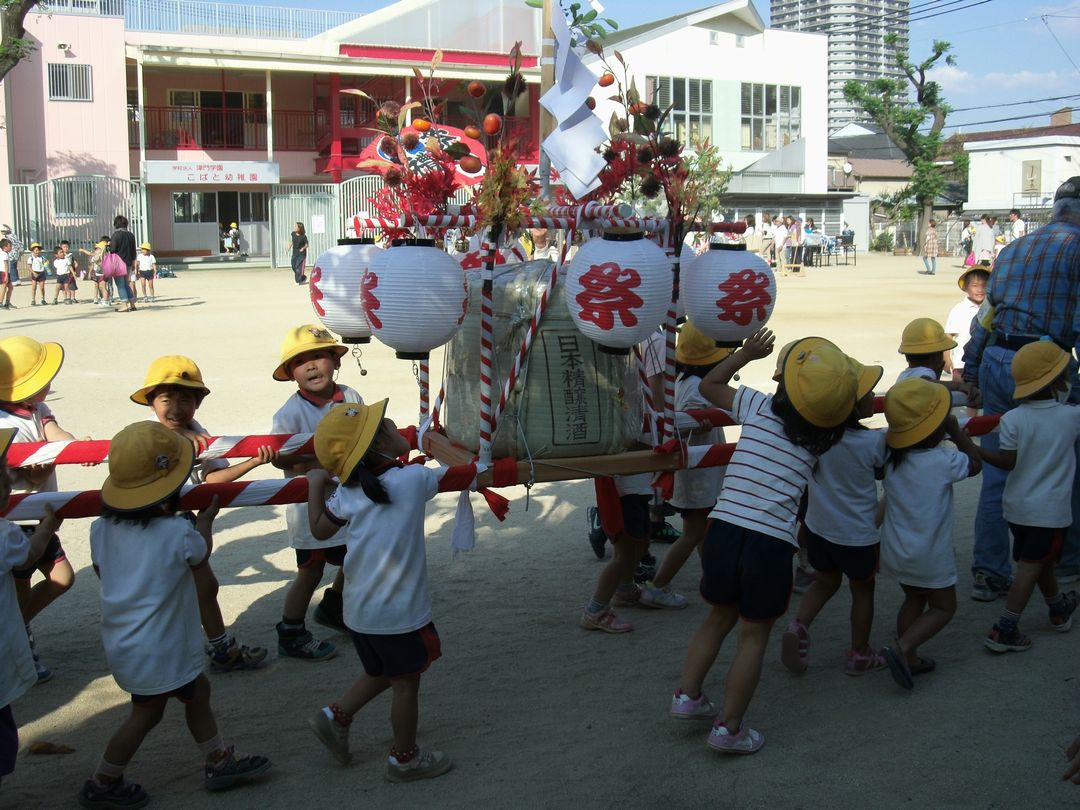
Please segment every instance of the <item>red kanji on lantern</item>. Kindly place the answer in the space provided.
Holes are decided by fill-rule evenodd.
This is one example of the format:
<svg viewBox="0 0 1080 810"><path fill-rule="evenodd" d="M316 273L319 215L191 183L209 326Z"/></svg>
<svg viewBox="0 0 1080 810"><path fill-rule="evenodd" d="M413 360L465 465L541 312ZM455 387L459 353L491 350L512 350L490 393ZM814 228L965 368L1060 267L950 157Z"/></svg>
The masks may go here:
<svg viewBox="0 0 1080 810"><path fill-rule="evenodd" d="M317 314L321 318L327 315L321 301L325 297L318 285L322 278L322 269L317 265L315 265L312 272L309 287L309 292L313 307Z"/></svg>
<svg viewBox="0 0 1080 810"><path fill-rule="evenodd" d="M643 306L644 300L632 290L640 287L641 279L640 274L632 268L624 268L613 261L593 265L579 278L583 289L574 298L581 307L579 318L595 323L597 327L606 331L613 328L616 313L624 327L637 326L638 318L634 310Z"/></svg>
<svg viewBox="0 0 1080 810"><path fill-rule="evenodd" d="M731 321L740 326L747 326L755 319L763 322L767 316L767 307L772 304L772 298L769 291L770 283L768 275L764 273L756 273L748 268L732 274L717 288L725 295L716 301L718 321Z"/></svg>
<svg viewBox="0 0 1080 810"><path fill-rule="evenodd" d="M378 329L382 328L382 324L381 320L375 313L381 306L379 299L375 296L373 291L378 285L379 280L376 274L369 272L364 275L361 285L361 297L363 309L368 321L372 328Z"/></svg>
<svg viewBox="0 0 1080 810"><path fill-rule="evenodd" d="M477 250L468 253L461 259L460 264L463 270L468 270L477 269L485 265L486 252ZM503 265L508 261L501 251L495 251L495 265Z"/></svg>

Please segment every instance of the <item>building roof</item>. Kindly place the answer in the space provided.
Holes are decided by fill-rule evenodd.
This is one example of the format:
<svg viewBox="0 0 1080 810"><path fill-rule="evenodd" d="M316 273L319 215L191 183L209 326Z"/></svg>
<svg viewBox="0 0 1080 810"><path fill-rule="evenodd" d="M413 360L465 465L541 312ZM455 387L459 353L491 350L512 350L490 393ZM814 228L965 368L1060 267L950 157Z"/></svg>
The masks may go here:
<svg viewBox="0 0 1080 810"><path fill-rule="evenodd" d="M758 34L767 29L751 0L732 0L729 2L710 5L695 10L674 15L617 31L604 38L603 44L614 46L645 35L650 39L658 37L680 28L698 25L725 16L732 16Z"/></svg>
<svg viewBox="0 0 1080 810"><path fill-rule="evenodd" d="M952 138L961 143L994 140L1009 140L1026 138L1062 136L1080 136L1080 123L1073 123L1064 125L1009 129L967 133L956 133Z"/></svg>
<svg viewBox="0 0 1080 810"><path fill-rule="evenodd" d="M828 154L833 155L842 155L852 159L907 160L906 155L880 130L872 134L860 135L854 135L843 137L830 137L828 141Z"/></svg>
<svg viewBox="0 0 1080 810"><path fill-rule="evenodd" d="M877 178L904 179L910 178L913 174L913 167L905 161L886 159L862 158L852 157L849 161L852 167L852 173L864 178L871 177Z"/></svg>

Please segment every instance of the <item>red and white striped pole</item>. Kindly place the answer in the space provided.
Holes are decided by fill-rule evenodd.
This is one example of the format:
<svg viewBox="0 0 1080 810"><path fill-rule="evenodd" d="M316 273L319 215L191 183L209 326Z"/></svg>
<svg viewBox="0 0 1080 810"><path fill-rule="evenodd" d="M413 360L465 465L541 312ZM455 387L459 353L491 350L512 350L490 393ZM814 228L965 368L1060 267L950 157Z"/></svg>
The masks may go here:
<svg viewBox="0 0 1080 810"><path fill-rule="evenodd" d="M501 230L501 225L497 224L488 229L486 244L482 244L482 250L485 254L481 307L480 401L481 417L479 432L479 459L481 464L490 466L492 458L492 444L494 429L494 415L492 399L493 361L494 352L493 329L493 280L496 257Z"/></svg>

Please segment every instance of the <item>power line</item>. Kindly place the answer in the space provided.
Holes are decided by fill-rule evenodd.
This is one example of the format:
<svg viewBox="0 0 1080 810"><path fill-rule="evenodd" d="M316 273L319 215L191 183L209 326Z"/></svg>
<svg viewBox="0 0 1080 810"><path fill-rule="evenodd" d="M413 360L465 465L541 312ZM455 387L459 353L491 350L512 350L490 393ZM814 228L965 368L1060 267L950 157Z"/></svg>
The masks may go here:
<svg viewBox="0 0 1080 810"><path fill-rule="evenodd" d="M1049 116L1058 112L1072 112L1077 110L1077 107L1066 107L1058 110L1039 112L1025 115L985 120L986 121L968 122L957 124L946 124L944 128L951 128L977 126L988 124L1024 120L1035 117L1042 117ZM1060 126L1073 126L1071 125L1057 125Z"/></svg>
<svg viewBox="0 0 1080 810"><path fill-rule="evenodd" d="M876 16L864 22L854 23L838 23L834 25L847 26L834 30L828 26L824 26L820 29L830 34L853 33L861 33L860 29L864 29L872 27L880 27L888 23L899 23L903 21L903 17L907 15L907 23L917 22L973 8L994 1L992 0L978 0L974 3L967 0L946 0L948 1L932 9L923 9L914 16L910 15L910 9L903 11L896 11ZM966 2L970 3L956 8L944 8L948 6L954 6Z"/></svg>
<svg viewBox="0 0 1080 810"><path fill-rule="evenodd" d="M1014 106L1019 106L1028 104L1071 99L1076 98L1080 98L1080 94L1070 94L1070 95L1047 97L1014 102L984 105L962 108L956 108L949 111L952 113Z"/></svg>
<svg viewBox="0 0 1080 810"><path fill-rule="evenodd" d="M1077 72L1080 73L1080 68L1062 44L1047 22L1047 15L1043 15L1041 18L1043 23L1052 37L1067 59Z"/></svg>

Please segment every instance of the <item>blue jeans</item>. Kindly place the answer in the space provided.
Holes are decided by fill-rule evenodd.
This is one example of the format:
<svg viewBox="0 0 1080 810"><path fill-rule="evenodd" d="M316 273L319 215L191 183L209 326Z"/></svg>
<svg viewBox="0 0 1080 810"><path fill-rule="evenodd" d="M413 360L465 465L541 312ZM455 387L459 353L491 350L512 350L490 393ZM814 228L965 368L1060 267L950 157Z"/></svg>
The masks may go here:
<svg viewBox="0 0 1080 810"><path fill-rule="evenodd" d="M1002 498L1007 472L989 464L984 464L982 470L982 484L975 520L971 573L982 572L1007 579L1012 576L1012 563L1009 532L1002 510ZM1011 362L1016 352L997 346L990 346L985 349L979 369L979 384L985 414L1002 414L1016 406L1012 396L1015 384L1011 371ZM1059 567L1067 569L1080 568L1080 475L1074 479L1072 495L1073 523L1067 534ZM995 450L999 449L999 437L997 432L981 436L981 446ZM1074 448L1078 458L1080 462L1080 448ZM1074 388L1074 396L1080 393Z"/></svg>
<svg viewBox="0 0 1080 810"><path fill-rule="evenodd" d="M936 274L936 256L923 256L924 266L928 274Z"/></svg>
<svg viewBox="0 0 1080 810"><path fill-rule="evenodd" d="M129 281L129 277L126 275L113 277L113 281L115 282L117 294L122 302L129 302L132 297Z"/></svg>
<svg viewBox="0 0 1080 810"><path fill-rule="evenodd" d="M18 281L19 279L18 269L19 263L18 259L10 259L8 265L9 281L13 283Z"/></svg>

